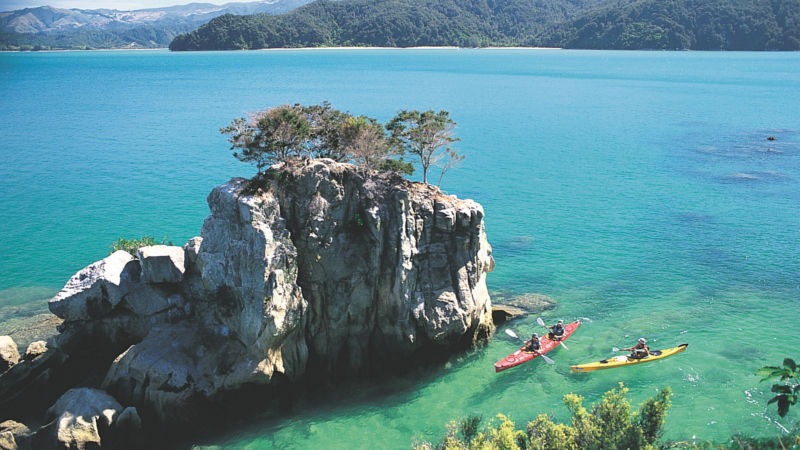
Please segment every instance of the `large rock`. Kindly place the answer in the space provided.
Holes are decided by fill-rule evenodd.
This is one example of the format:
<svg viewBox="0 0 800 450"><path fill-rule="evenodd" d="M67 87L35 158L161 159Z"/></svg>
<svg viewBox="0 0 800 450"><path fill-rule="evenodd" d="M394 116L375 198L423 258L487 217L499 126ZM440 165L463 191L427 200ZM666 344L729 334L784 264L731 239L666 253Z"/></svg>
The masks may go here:
<svg viewBox="0 0 800 450"><path fill-rule="evenodd" d="M309 304L308 323L308 344L315 363L325 372L332 370L350 372L366 367L397 363L426 347L454 348L491 328L490 303L484 275L495 267L484 231L482 206L472 201L444 195L436 187L410 182L390 172L364 178L350 165L321 160L313 161L293 175L289 183L274 182L271 189L280 204L281 213L297 250L298 281Z"/></svg>
<svg viewBox="0 0 800 450"><path fill-rule="evenodd" d="M149 283L178 283L182 281L185 270L184 259L185 261L185 251L182 247L162 245L140 247L137 252L142 268L142 280Z"/></svg>
<svg viewBox="0 0 800 450"><path fill-rule="evenodd" d="M63 384L69 381L62 370L68 356L58 348L51 348L35 356L27 357L0 375L0 420L14 418L27 413L39 407L45 407L63 392Z"/></svg>
<svg viewBox="0 0 800 450"><path fill-rule="evenodd" d="M18 363L20 358L19 351L16 344L10 336L0 336L0 373L4 372L14 365Z"/></svg>
<svg viewBox="0 0 800 450"><path fill-rule="evenodd" d="M47 412L47 418L51 425L40 430L38 434L49 435L56 443L55 447L81 450L89 448L97 448L101 446L103 437L107 433L114 422L116 417L123 409L119 402L105 392L97 389L87 388L75 388L65 392Z"/></svg>
<svg viewBox="0 0 800 450"><path fill-rule="evenodd" d="M7 420L0 423L0 450L16 450L31 449L31 438L32 432L26 425L12 420Z"/></svg>
<svg viewBox="0 0 800 450"><path fill-rule="evenodd" d="M86 267L73 276L59 293L49 301L49 307L51 312L66 321L84 320L101 317L107 314L121 301L122 297L138 285L141 271L139 263L127 252L120 250L107 257Z"/></svg>
<svg viewBox="0 0 800 450"><path fill-rule="evenodd" d="M486 276L495 267L483 225L483 209L477 203L442 194L438 188L405 180L393 173L366 176L352 165L317 159L300 168L274 168L261 179L261 189L238 177L213 189L208 198L211 214L204 220L202 235L183 247L152 246L141 250L142 283L130 286L96 314L78 308L62 326L60 344L67 353L96 349L99 342L117 357L105 375L103 387L125 404L136 406L146 420L150 416L160 423L190 422L231 391L274 383L275 379L324 378L403 365L429 351L437 354L462 348L493 332Z"/></svg>

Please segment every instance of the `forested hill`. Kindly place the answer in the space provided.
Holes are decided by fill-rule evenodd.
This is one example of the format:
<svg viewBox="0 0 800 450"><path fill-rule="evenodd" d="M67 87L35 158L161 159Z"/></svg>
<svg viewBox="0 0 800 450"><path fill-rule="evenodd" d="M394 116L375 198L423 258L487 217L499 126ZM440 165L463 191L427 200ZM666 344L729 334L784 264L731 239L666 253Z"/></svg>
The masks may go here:
<svg viewBox="0 0 800 450"><path fill-rule="evenodd" d="M800 50L800 0L431 0L318 0L296 10L280 15L220 16L192 32L177 36L170 45L171 50L208 50L330 46L452 46L469 47L492 46L547 46L571 48L613 49L777 50Z"/></svg>
<svg viewBox="0 0 800 450"><path fill-rule="evenodd" d="M638 0L631 2L620 2L603 6L588 12L568 23L559 25L556 30L543 37L545 45L573 48L612 49L683 49L708 50L800 50L800 0Z"/></svg>
<svg viewBox="0 0 800 450"><path fill-rule="evenodd" d="M524 46L535 45L539 42L536 37L553 24L561 22L604 0L346 0L340 1L318 0L286 14L275 16L260 15L244 16L225 15L217 18L193 32L177 36L170 46L171 50L206 50L328 46L454 46L471 47L497 45Z"/></svg>

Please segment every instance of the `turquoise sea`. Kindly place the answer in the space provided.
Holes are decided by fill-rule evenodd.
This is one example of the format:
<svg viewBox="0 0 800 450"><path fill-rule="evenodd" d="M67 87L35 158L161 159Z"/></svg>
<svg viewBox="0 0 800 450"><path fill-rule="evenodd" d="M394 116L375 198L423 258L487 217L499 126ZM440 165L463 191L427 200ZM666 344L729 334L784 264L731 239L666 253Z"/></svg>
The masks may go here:
<svg viewBox="0 0 800 450"><path fill-rule="evenodd" d="M442 189L483 204L497 268L488 278L490 290L507 295L543 293L559 301L558 308L543 315L547 320L583 318L585 323L564 348L552 351L555 367L536 361L496 375L491 365L517 347L501 331L487 347L455 356L440 366L344 386L327 395L304 399L285 412L268 413L196 441L228 448L408 448L413 437L434 440L444 433L446 421L476 413L488 418L502 412L521 424L543 412L567 418L561 396L574 391L592 402L623 380L635 404L669 385L675 394L664 437L675 440L723 440L735 433L773 437L800 417L800 410L778 419L767 383L760 383L753 370L800 354L800 53L623 52L539 50L384 50L380 49L182 53L155 51L2 53L0 66L0 325L22 311L36 313L75 271L105 255L114 239L149 234L181 244L200 231L210 188L234 176L251 176L255 170L234 160L219 129L250 110L282 104L330 101L335 107L386 121L400 109L447 109L458 123L459 150L467 156L461 168L447 172ZM689 342L687 352L655 363L588 374L571 374L568 365L610 357L612 346L627 346L642 335L657 349ZM522 335L537 329L533 316L507 325Z"/></svg>

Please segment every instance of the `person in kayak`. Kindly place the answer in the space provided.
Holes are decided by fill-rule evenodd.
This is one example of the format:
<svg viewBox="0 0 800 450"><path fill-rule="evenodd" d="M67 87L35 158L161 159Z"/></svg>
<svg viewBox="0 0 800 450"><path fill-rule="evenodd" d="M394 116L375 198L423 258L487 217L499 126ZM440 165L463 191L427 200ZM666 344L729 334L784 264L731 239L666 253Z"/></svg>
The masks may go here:
<svg viewBox="0 0 800 450"><path fill-rule="evenodd" d="M523 351L538 353L541 347L538 334L533 332L530 340L525 341L523 348Z"/></svg>
<svg viewBox="0 0 800 450"><path fill-rule="evenodd" d="M646 344L646 338L639 338L638 342L635 346L627 348L621 349L623 351L632 351L628 358L635 359L641 359L646 357L650 355L650 351L648 346Z"/></svg>
<svg viewBox="0 0 800 450"><path fill-rule="evenodd" d="M563 324L563 320L558 320L556 325L550 326L544 326L550 330L547 337L552 340L560 340L563 336L565 332L565 329Z"/></svg>

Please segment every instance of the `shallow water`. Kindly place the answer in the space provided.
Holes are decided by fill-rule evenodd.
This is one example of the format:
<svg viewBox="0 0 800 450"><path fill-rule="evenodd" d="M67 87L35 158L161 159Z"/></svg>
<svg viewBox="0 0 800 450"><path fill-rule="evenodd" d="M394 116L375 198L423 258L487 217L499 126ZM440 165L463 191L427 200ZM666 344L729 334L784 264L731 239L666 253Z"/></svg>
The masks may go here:
<svg viewBox="0 0 800 450"><path fill-rule="evenodd" d="M106 254L117 236L166 235L178 245L198 234L207 210L204 199L211 187L233 176L251 176L253 169L234 160L218 128L249 110L285 103L330 101L335 107L387 120L401 108L447 109L458 123L459 150L468 156L461 168L448 172L442 186L447 192L482 202L498 269L488 277L490 290L517 293L543 293L559 301L558 308L543 315L547 320L588 318L564 349L553 350L554 368L536 361L496 375L491 365L517 346L501 332L487 347L454 357L446 364L387 379L345 386L329 396L302 402L278 418L270 413L199 443L248 448L311 448L408 447L412 438L437 439L448 420L474 413L489 417L502 412L521 422L547 411L566 419L561 396L575 391L591 402L623 380L636 404L667 385L676 393L664 437L721 440L736 432L769 437L793 422L768 409L769 387L752 374L756 368L797 354L800 284L800 55L791 53L623 52L504 50L345 50L173 54L163 51L0 54L0 243L0 313L45 302L75 271ZM654 349L690 343L687 352L652 364L588 374L571 374L568 365L611 357L610 347L630 345L638 336L648 337ZM520 335L536 329L534 317L509 324Z"/></svg>

